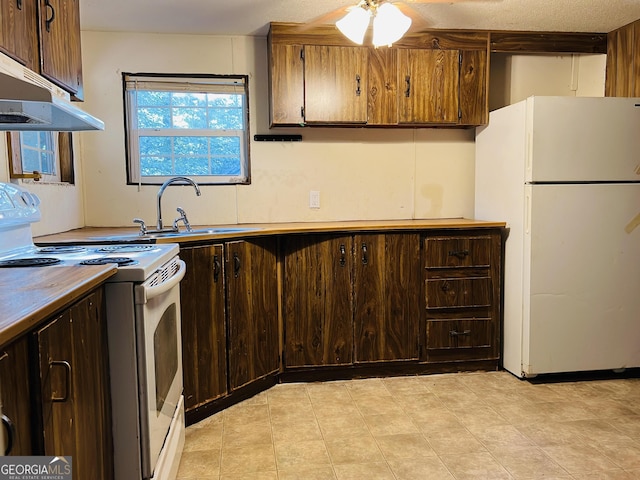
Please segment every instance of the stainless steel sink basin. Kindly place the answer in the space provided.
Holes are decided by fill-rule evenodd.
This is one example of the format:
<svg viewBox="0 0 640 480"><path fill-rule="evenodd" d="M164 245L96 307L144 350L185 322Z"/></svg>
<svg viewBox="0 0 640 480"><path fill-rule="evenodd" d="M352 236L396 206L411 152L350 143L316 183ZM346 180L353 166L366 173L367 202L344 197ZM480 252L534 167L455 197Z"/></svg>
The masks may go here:
<svg viewBox="0 0 640 480"><path fill-rule="evenodd" d="M256 228L235 227L223 228L214 228L196 229L189 231L185 230L176 232L171 231L167 232L149 233L139 238L155 238L178 237L201 235L209 235L244 232L256 230Z"/></svg>
<svg viewBox="0 0 640 480"><path fill-rule="evenodd" d="M211 228L195 229L191 231L182 230L177 232L173 231L169 231L150 233L144 235L134 234L115 235L100 237L93 237L94 241L117 242L142 242L162 238L174 238L177 242L181 238L193 236L238 233L258 230L258 228L246 227L221 227L219 228L213 227Z"/></svg>

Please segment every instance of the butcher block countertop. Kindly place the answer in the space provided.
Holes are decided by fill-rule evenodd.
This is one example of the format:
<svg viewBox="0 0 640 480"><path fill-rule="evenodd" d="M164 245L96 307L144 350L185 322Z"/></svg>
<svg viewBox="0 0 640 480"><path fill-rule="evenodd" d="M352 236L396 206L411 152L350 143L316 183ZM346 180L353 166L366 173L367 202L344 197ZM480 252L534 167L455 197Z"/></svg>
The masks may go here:
<svg viewBox="0 0 640 480"><path fill-rule="evenodd" d="M87 227L51 235L42 236L34 238L34 242L40 244L71 243L95 243L119 241L161 243L184 243L197 241L233 238L245 238L254 236L291 234L345 232L399 230L453 229L505 227L505 222L477 220L462 218L444 219L402 220L374 220L319 222L264 223L192 226L193 230L217 229L222 231L215 233L203 233L156 238L138 236L139 229L135 226L129 227ZM223 229L229 229L237 231L224 232Z"/></svg>
<svg viewBox="0 0 640 480"><path fill-rule="evenodd" d="M68 306L86 293L94 289L118 271L114 264L100 266L22 267L0 269L0 303L2 310L0 317L0 346L8 343L36 326L60 310Z"/></svg>

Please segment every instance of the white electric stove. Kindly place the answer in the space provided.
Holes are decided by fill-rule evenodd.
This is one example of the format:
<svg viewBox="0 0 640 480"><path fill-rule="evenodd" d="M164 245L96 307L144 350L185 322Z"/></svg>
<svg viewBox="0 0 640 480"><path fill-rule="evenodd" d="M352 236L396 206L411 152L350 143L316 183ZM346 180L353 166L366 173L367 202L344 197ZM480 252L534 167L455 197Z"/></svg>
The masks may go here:
<svg viewBox="0 0 640 480"><path fill-rule="evenodd" d="M185 274L186 266L178 255L178 244L125 244L36 246L32 240L31 223L40 221L39 198L25 189L12 184L0 183L0 268L20 268L24 267L55 268L61 266L81 268L85 265L115 264L118 270L105 284L113 428L114 470L116 480L175 480L184 442L185 432L182 369L180 302L179 284Z"/></svg>

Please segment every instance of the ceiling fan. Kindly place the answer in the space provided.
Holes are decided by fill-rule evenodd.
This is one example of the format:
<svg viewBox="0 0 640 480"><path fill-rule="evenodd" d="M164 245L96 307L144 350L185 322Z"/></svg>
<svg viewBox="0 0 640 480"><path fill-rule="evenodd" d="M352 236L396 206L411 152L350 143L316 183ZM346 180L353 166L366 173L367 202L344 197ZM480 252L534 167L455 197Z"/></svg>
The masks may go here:
<svg viewBox="0 0 640 480"><path fill-rule="evenodd" d="M389 46L403 37L411 27L413 23L425 23L420 14L410 7L409 3L455 3L468 0L406 0L402 1L384 0L359 0L356 5L340 8L311 23L329 23L338 18L335 24L339 31L353 42L360 45L364 42L364 37L371 23L373 31L372 42L375 47L384 46ZM419 22L412 22L415 18Z"/></svg>

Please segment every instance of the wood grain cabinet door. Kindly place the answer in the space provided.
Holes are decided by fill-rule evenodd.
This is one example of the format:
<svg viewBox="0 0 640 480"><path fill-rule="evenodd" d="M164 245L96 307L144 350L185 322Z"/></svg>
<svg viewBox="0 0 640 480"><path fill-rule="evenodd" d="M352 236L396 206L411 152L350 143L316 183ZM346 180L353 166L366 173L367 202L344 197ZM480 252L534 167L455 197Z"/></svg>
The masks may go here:
<svg viewBox="0 0 640 480"><path fill-rule="evenodd" d="M458 50L420 49L399 49L398 87L400 92L399 99L399 123L406 124L457 124L459 116L459 54Z"/></svg>
<svg viewBox="0 0 640 480"><path fill-rule="evenodd" d="M276 237L228 242L225 247L225 266L227 282L228 362L230 391L279 370L278 294L276 256Z"/></svg>
<svg viewBox="0 0 640 480"><path fill-rule="evenodd" d="M284 348L284 368L335 365L350 365L353 361L353 303L352 280L353 257L352 250L352 237L347 235L291 235L285 239L283 249L284 267L283 284Z"/></svg>
<svg viewBox="0 0 640 480"><path fill-rule="evenodd" d="M38 71L39 67L37 27L37 13L36 0L0 0L0 51L10 56L33 71Z"/></svg>
<svg viewBox="0 0 640 480"><path fill-rule="evenodd" d="M90 478L98 480L106 480L112 478L113 461L111 439L111 408L108 381L108 357L103 296L104 290L100 289L81 300L37 332L44 446L44 455L72 456L74 475L78 478Z"/></svg>
<svg viewBox="0 0 640 480"><path fill-rule="evenodd" d="M419 354L418 343L418 333L421 304L420 237L417 233L403 233L399 234L359 234L354 237L355 256L354 265L354 297L355 301L354 316L355 362L367 362L417 359Z"/></svg>
<svg viewBox="0 0 640 480"><path fill-rule="evenodd" d="M277 126L300 125L304 123L304 78L303 45L271 44L270 49L269 63L270 73L269 91L270 97L270 112L271 126Z"/></svg>
<svg viewBox="0 0 640 480"><path fill-rule="evenodd" d="M41 59L41 75L68 91L77 99L82 100L84 96L82 80L82 67L79 0L38 0L39 32Z"/></svg>
<svg viewBox="0 0 640 480"><path fill-rule="evenodd" d="M400 94L398 87L398 50L390 48L370 48L368 59L368 118L367 125L388 125L390 126L398 124L398 97Z"/></svg>
<svg viewBox="0 0 640 480"><path fill-rule="evenodd" d="M30 397L31 393L29 359L28 337L26 335L0 350L0 384L2 388L2 397L1 402L3 415L7 416L13 424L14 428L13 445L8 454L14 456L26 456L34 454L32 447L32 437L31 432L33 417L30 407Z"/></svg>
<svg viewBox="0 0 640 480"><path fill-rule="evenodd" d="M180 285L183 368L183 378L185 406L187 412L226 394L227 387L225 296L223 244L201 246L181 248L180 256L187 266L187 272Z"/></svg>
<svg viewBox="0 0 640 480"><path fill-rule="evenodd" d="M305 123L357 123L366 124L367 118L367 48L358 47L317 46L307 45L304 49Z"/></svg>
<svg viewBox="0 0 640 480"><path fill-rule="evenodd" d="M42 414L44 445L44 455L74 456L74 470L77 466L74 412L73 372L76 366L73 360L73 350L70 311L66 311L37 332L39 355L40 384L42 399Z"/></svg>

